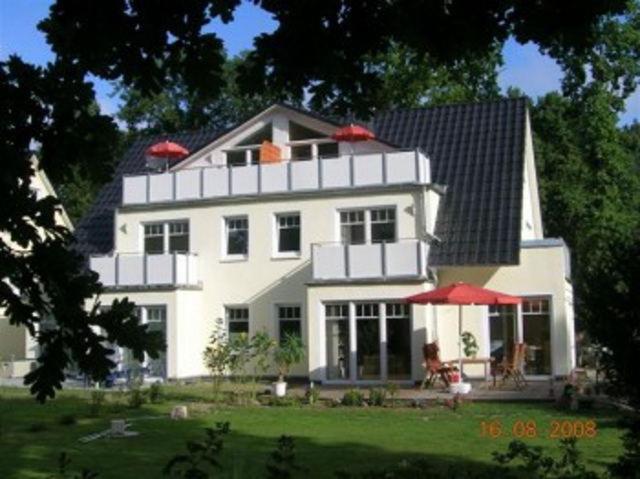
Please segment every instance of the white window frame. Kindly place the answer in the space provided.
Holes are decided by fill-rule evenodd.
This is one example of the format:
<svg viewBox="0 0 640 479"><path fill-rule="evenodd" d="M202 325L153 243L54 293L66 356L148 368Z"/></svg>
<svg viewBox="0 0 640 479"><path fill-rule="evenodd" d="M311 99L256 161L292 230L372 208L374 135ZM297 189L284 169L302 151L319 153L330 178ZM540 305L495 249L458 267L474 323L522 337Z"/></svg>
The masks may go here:
<svg viewBox="0 0 640 479"><path fill-rule="evenodd" d="M182 219L163 220L155 221L148 221L140 223L140 251L146 254L145 247L145 241L146 237L145 230L146 226L152 226L157 225L162 227L163 246L163 250L161 254L171 254L169 248L170 224L181 223L186 223L188 231L188 247L186 252L182 252L182 254L186 254L191 253L191 226L190 221L187 217Z"/></svg>
<svg viewBox="0 0 640 479"><path fill-rule="evenodd" d="M336 209L336 242L343 243L342 230L341 213L345 213L359 211L364 211L364 216L365 240L364 244L369 245L374 244L372 241L372 227L371 212L374 210L394 210L394 243L399 241L398 209L396 205L380 205L382 206L352 207L347 207Z"/></svg>
<svg viewBox="0 0 640 479"><path fill-rule="evenodd" d="M272 259L297 259L301 257L303 241L302 234L302 216L300 211L289 211L285 212L278 212L273 214L272 241ZM279 220L283 217L289 217L292 216L298 216L298 225L300 238L299 241L299 249L296 251L280 251L280 225Z"/></svg>
<svg viewBox="0 0 640 479"><path fill-rule="evenodd" d="M250 230L249 215L231 215L222 217L222 239L221 243L222 247L221 256L221 261L225 262L242 261L247 261L249 256L250 246ZM245 220L247 225L247 251L243 254L228 254L229 222L233 220Z"/></svg>
<svg viewBox="0 0 640 479"><path fill-rule="evenodd" d="M301 303L278 303L274 305L274 313L276 329L276 336L278 343L283 339L280 334L280 327L281 321L298 321L300 326L300 334L301 338L304 338L304 327L303 323L304 311L303 307ZM292 318L280 318L280 308L299 308L299 315L298 319Z"/></svg>
<svg viewBox="0 0 640 479"><path fill-rule="evenodd" d="M224 330L228 341L231 337L229 327L231 323L247 323L247 336L250 336L251 328L251 310L247 304L225 304L224 307ZM247 319L231 319L229 314L230 310L247 310Z"/></svg>

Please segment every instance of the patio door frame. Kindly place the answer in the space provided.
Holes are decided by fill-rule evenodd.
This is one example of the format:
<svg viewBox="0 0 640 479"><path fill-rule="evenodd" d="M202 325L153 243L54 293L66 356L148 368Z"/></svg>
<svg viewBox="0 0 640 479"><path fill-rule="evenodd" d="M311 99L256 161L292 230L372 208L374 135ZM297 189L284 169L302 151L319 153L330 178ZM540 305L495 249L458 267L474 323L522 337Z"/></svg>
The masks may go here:
<svg viewBox="0 0 640 479"><path fill-rule="evenodd" d="M402 302L397 298L388 299L356 300L328 300L320 303L322 313L320 322L322 343L322 354L324 369L322 376L324 383L331 385L346 385L350 384L365 385L375 385L390 382L401 384L413 384L413 342L414 320L412 312L412 307L407 305L410 323L410 356L412 360L408 378L401 380L388 380L388 356L386 304ZM376 304L378 308L379 345L380 349L380 378L375 380L358 380L357 363L357 325L356 304ZM349 313L348 320L349 342L349 379L327 379L327 355L326 350L327 346L326 327L326 305L332 304L347 304Z"/></svg>
<svg viewBox="0 0 640 479"><path fill-rule="evenodd" d="M548 292L542 293L536 293L529 292L517 295L525 300L528 299L538 298L547 300L549 307L549 334L550 374L540 375L525 375L526 379L534 380L546 380L551 377L555 377L555 369L554 354L555 348L554 344L553 323L554 314L553 305L553 294ZM490 332L489 307L485 306L483 310L484 334L485 335L484 348L487 357L490 356ZM524 327L522 305L518 304L516 307L516 326L515 337L517 342L523 342L524 334Z"/></svg>

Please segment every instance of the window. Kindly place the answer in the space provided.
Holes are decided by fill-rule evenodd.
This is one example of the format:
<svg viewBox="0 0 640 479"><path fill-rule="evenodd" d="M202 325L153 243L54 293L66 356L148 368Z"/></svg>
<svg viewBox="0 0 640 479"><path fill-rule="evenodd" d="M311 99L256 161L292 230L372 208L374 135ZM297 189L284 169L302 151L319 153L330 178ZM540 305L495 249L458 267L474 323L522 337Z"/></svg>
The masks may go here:
<svg viewBox="0 0 640 479"><path fill-rule="evenodd" d="M289 122L289 137L290 141L296 141L314 139L324 138L328 135L310 129L297 123L293 122Z"/></svg>
<svg viewBox="0 0 640 479"><path fill-rule="evenodd" d="M277 253L300 253L300 215L296 213L297 214L284 214L276 215L277 237Z"/></svg>
<svg viewBox="0 0 640 479"><path fill-rule="evenodd" d="M495 358L498 363L504 359L512 356L513 352L513 345L517 340L516 336L517 324L517 310L515 306L511 305L490 305L488 314L489 322L489 342L490 356Z"/></svg>
<svg viewBox="0 0 640 479"><path fill-rule="evenodd" d="M164 253L164 223L155 223L153 224L148 224L144 225L144 252L147 254L160 254Z"/></svg>
<svg viewBox="0 0 640 479"><path fill-rule="evenodd" d="M236 145L236 147L225 152L226 156L226 164L230 167L235 167L251 165L255 165L259 163L260 151L260 145L265 141L272 142L272 124L267 124L256 132L250 135Z"/></svg>
<svg viewBox="0 0 640 479"><path fill-rule="evenodd" d="M551 327L550 302L548 298L537 298L524 298L522 305L522 329L523 340L527 345L525 368L525 374L532 375L547 375L551 374Z"/></svg>
<svg viewBox="0 0 640 479"><path fill-rule="evenodd" d="M386 208L384 209L379 209L371 210L370 214L371 216L371 243L395 242L395 208Z"/></svg>
<svg viewBox="0 0 640 479"><path fill-rule="evenodd" d="M341 233L341 238L343 243L353 245L360 244L364 244L366 240L365 231L365 210L356 210L354 211L346 211L340 213Z"/></svg>
<svg viewBox="0 0 640 479"><path fill-rule="evenodd" d="M235 150L226 152L226 162L228 167L246 166L246 154L245 150Z"/></svg>
<svg viewBox="0 0 640 479"><path fill-rule="evenodd" d="M144 225L144 253L149 254L178 253L184 253L189 252L189 225L188 221L171 221L173 222L152 223ZM165 232L167 237L165 242Z"/></svg>
<svg viewBox="0 0 640 479"><path fill-rule="evenodd" d="M246 307L225 307L225 314L227 325L228 338L231 341L243 335L249 335L249 309Z"/></svg>
<svg viewBox="0 0 640 479"><path fill-rule="evenodd" d="M340 220L341 240L343 244L355 245L369 243L396 242L396 234L395 208L377 208L369 209L344 211L340 212Z"/></svg>
<svg viewBox="0 0 640 479"><path fill-rule="evenodd" d="M300 160L308 160L313 157L311 144L305 144L301 145L291 146L291 160L295 161Z"/></svg>
<svg viewBox="0 0 640 479"><path fill-rule="evenodd" d="M279 340L281 344L288 335L294 335L300 337L302 336L301 325L301 307L298 305L294 305L290 306L277 306L277 313L278 320Z"/></svg>
<svg viewBox="0 0 640 479"><path fill-rule="evenodd" d="M148 326L148 331L160 333L166 342L166 334L167 330L166 323L166 307L162 306L145 306L146 314L146 323ZM158 357L154 359L150 357L146 357L146 366L149 371L149 375L155 377L166 377L166 352L160 352Z"/></svg>
<svg viewBox="0 0 640 479"><path fill-rule="evenodd" d="M236 146L244 146L261 145L263 141L267 141L272 142L272 127L271 122L239 142Z"/></svg>
<svg viewBox="0 0 640 479"><path fill-rule="evenodd" d="M349 308L348 304L326 304L325 309L326 358L326 376L328 380L346 380L350 378L350 344L349 321Z"/></svg>
<svg viewBox="0 0 640 479"><path fill-rule="evenodd" d="M246 256L248 253L248 217L243 217L225 218L226 228L226 255L231 256Z"/></svg>
<svg viewBox="0 0 640 479"><path fill-rule="evenodd" d="M318 144L318 158L337 158L339 155L339 151L338 144L334 142L327 143L322 143Z"/></svg>
<svg viewBox="0 0 640 479"><path fill-rule="evenodd" d="M189 226L188 222L173 222L169 224L169 253L178 252L189 252Z"/></svg>

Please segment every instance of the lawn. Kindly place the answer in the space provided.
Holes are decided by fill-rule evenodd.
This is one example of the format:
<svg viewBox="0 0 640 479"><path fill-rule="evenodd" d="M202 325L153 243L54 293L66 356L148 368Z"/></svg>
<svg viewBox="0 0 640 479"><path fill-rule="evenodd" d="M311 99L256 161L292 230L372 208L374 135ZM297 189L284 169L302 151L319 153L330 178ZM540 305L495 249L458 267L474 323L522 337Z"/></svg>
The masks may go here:
<svg viewBox="0 0 640 479"><path fill-rule="evenodd" d="M363 408L295 406L285 407L219 407L207 402L208 388L201 386L165 388L168 398L160 404L147 404L136 410L124 408L124 396L111 395L103 413L97 418L88 417L89 405L87 392L66 391L45 405L39 405L22 389L0 389L0 477L4 479L47 478L55 469L59 452L66 451L72 459L74 468L88 467L100 473L100 478L161 477L161 469L170 457L184 450L185 440L203 438L203 428L220 421L231 422L231 432L225 439L222 461L224 468L220 477L264 477L265 463L281 433L295 437L297 462L306 468L301 478L333 477L334 471L341 469L355 472L397 463L405 459L423 457L442 467L463 463L480 469L492 463L492 451L505 449L511 437L482 437L480 428L483 421L499 420L504 430L510 433L516 421L536 421L538 438L524 439L531 444L544 446L550 451L557 451L557 441L548 437L553 420L587 421L594 420L598 426L595 438L580 440L578 446L590 468L601 469L621 453L620 431L617 427L617 414L611 410L595 410L584 414L557 410L553 405L544 403L484 403L464 404L456 412L438 404L424 409L404 408ZM110 418L131 418L139 436L119 439L102 439L86 444L78 443L79 437L108 428ZM174 404L189 404L192 417L184 421L168 420L168 412ZM76 424L62 425L59 418L72 414L78 419ZM37 433L30 430L34 428L45 428Z"/></svg>

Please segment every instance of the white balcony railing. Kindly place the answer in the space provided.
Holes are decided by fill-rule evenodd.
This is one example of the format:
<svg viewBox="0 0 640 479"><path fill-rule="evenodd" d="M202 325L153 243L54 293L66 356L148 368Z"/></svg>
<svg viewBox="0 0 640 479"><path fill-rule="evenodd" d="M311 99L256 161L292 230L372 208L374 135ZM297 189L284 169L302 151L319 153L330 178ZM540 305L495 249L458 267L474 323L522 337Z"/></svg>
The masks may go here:
<svg viewBox="0 0 640 479"><path fill-rule="evenodd" d="M152 255L135 253L133 254L118 254L103 256L91 256L90 261L90 268L98 274L103 285L109 287L162 286L195 286L199 284L198 263L196 254L187 253L160 254Z"/></svg>
<svg viewBox="0 0 640 479"><path fill-rule="evenodd" d="M420 150L352 155L303 161L289 161L280 163L237 167L214 167L187 169L174 172L128 176L123 176L123 205L129 205L193 200L210 198L278 193L414 183L427 184L431 182L429 159Z"/></svg>
<svg viewBox="0 0 640 479"><path fill-rule="evenodd" d="M426 243L416 239L390 243L351 245L336 243L316 244L312 245L312 260L313 280L379 279L421 277L425 276L428 247Z"/></svg>

